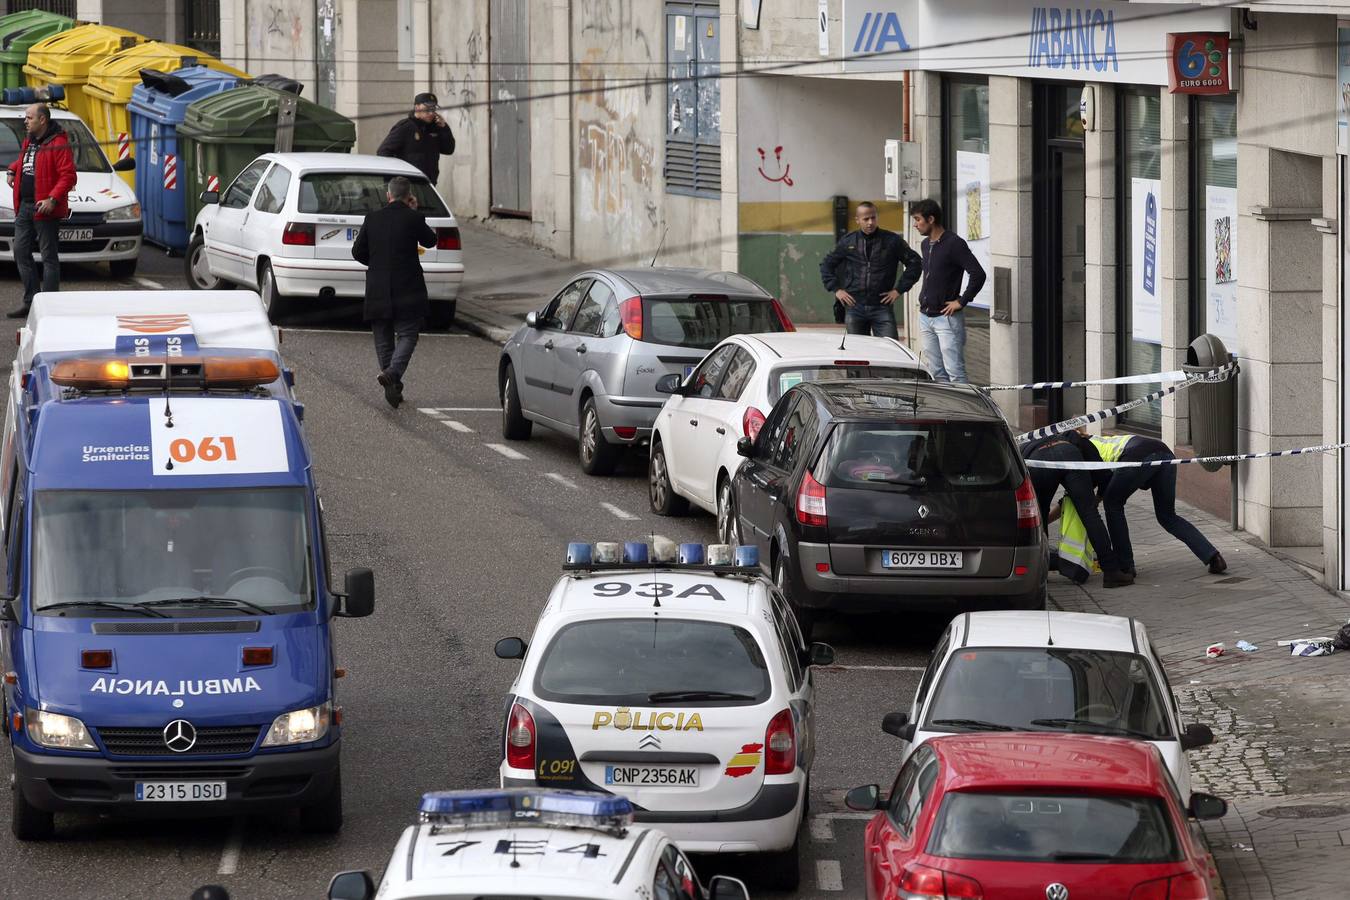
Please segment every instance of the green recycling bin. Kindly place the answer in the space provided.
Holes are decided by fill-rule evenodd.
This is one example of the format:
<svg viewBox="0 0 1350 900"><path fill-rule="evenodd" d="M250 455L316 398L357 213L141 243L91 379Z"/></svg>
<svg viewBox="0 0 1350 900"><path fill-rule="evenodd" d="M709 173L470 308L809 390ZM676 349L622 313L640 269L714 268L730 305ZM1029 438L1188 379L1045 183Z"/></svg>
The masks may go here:
<svg viewBox="0 0 1350 900"><path fill-rule="evenodd" d="M186 219L190 235L201 205L199 194L207 190L224 191L239 172L260 155L277 149L279 108L284 101L296 103L291 151L349 153L355 141L355 125L352 120L334 111L288 93L257 85L247 85L204 98L188 106L183 122L178 127L180 166L186 179Z"/></svg>
<svg viewBox="0 0 1350 900"><path fill-rule="evenodd" d="M53 35L72 29L77 24L73 19L57 14L35 9L31 9L0 17L0 88L14 88L26 86L23 68L27 62L29 50L35 43Z"/></svg>

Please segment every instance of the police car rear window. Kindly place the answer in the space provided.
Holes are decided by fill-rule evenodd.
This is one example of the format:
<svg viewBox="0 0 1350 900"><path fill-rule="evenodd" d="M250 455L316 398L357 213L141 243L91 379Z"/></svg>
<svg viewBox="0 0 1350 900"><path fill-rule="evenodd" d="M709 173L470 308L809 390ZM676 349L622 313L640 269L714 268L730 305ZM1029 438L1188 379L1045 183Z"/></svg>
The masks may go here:
<svg viewBox="0 0 1350 900"><path fill-rule="evenodd" d="M569 703L635 706L678 702L682 706L756 705L769 699L771 684L765 659L753 636L743 628L723 623L651 617L639 619L612 619L574 623L561 629L545 651L536 676L535 692L542 699Z"/></svg>

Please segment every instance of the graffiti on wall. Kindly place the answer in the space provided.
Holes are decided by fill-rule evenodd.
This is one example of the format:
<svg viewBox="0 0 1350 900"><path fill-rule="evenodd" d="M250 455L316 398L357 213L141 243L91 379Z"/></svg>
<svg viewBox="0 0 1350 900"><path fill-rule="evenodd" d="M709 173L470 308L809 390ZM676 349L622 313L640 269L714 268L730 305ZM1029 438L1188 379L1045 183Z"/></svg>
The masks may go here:
<svg viewBox="0 0 1350 900"><path fill-rule="evenodd" d="M578 165L591 173L590 201L594 210L614 215L626 213L654 187L655 150L638 138L631 123L625 133L620 124L613 121L580 121L578 137Z"/></svg>
<svg viewBox="0 0 1350 900"><path fill-rule="evenodd" d="M250 60L266 64L269 70L306 80L313 76L314 50L310 17L314 15L311 0L267 0L261 3L250 2L247 13L248 25L248 55Z"/></svg>
<svg viewBox="0 0 1350 900"><path fill-rule="evenodd" d="M776 146L773 151L774 161L772 165L768 165L766 151L761 147L756 148L760 160L757 172L767 181L772 182L779 182L790 188L794 183L790 175L790 163L786 164L782 162L783 146Z"/></svg>

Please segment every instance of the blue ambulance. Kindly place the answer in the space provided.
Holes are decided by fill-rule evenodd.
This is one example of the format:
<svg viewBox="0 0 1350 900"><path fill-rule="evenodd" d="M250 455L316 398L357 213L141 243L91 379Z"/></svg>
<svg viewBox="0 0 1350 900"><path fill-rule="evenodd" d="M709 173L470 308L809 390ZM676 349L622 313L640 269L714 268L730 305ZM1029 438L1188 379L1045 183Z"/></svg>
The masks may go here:
<svg viewBox="0 0 1350 900"><path fill-rule="evenodd" d="M291 377L258 296L250 291L40 293L18 338L0 460L0 513L8 581L0 601L4 722L13 764L12 831L22 841L52 837L56 812L171 816L204 816L297 810L303 830L334 833L342 824L339 708L331 618L368 616L373 610L373 576L368 568L348 571L341 593L330 586L322 512Z"/></svg>

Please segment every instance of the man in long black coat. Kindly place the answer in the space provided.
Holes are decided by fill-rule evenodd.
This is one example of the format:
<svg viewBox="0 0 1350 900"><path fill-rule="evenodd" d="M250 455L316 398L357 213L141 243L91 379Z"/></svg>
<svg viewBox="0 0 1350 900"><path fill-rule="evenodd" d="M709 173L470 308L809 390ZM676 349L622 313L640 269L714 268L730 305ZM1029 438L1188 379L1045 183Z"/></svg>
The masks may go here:
<svg viewBox="0 0 1350 900"><path fill-rule="evenodd" d="M387 190L388 206L367 215L364 224L353 245L353 257L367 267L363 318L371 324L380 371L377 381L383 387L387 402L396 409L402 401L403 377L418 341L420 330L429 310L428 294L419 257L418 245L432 249L436 244L436 234L419 211L410 180L401 176L390 179Z"/></svg>

